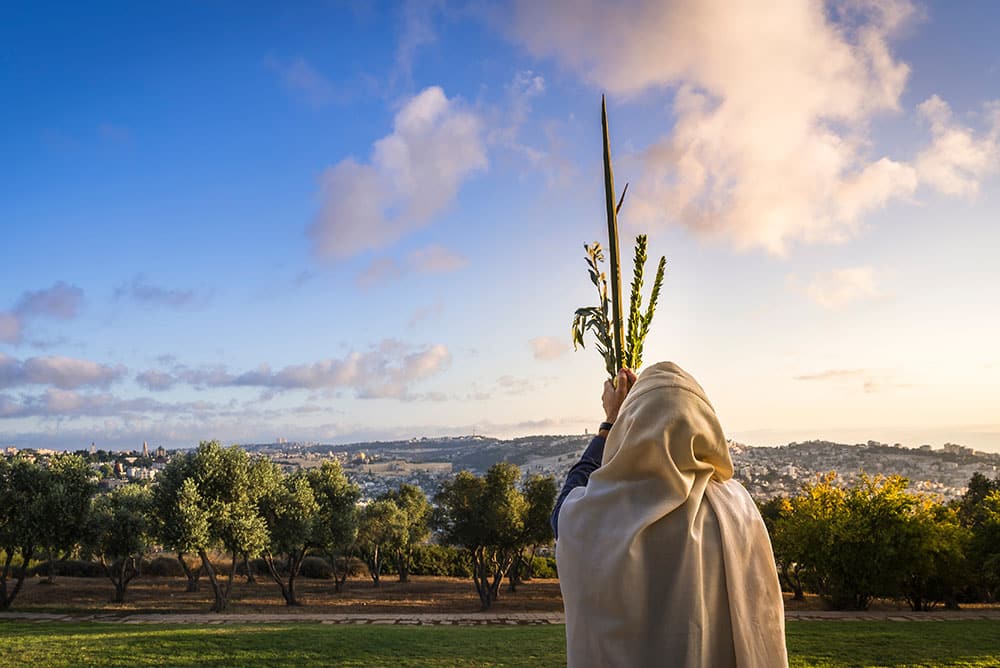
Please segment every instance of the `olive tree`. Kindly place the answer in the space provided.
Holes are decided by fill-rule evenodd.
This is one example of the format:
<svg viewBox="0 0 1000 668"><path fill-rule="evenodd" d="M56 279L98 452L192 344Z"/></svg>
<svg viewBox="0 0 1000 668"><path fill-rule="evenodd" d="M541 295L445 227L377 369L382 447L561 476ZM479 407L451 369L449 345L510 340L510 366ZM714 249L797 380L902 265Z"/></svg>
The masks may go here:
<svg viewBox="0 0 1000 668"><path fill-rule="evenodd" d="M70 454L61 454L48 459L46 475L48 479L41 501L45 520L42 526L42 541L47 559L47 582L52 583L54 574L54 562L58 559L64 559L74 551L82 539L93 494L96 490L95 475L81 456Z"/></svg>
<svg viewBox="0 0 1000 668"><path fill-rule="evenodd" d="M149 488L136 485L128 485L95 497L87 524L85 543L90 552L97 557L115 588L114 602L124 602L128 585L140 572L141 560L147 551L153 528L151 519L152 497Z"/></svg>
<svg viewBox="0 0 1000 668"><path fill-rule="evenodd" d="M526 505L523 529L519 537L514 559L509 572L510 591L514 592L521 581L531 579L535 555L539 548L551 544L554 538L551 522L551 518L557 494L556 480L550 475L533 474L524 480L522 488Z"/></svg>
<svg viewBox="0 0 1000 668"><path fill-rule="evenodd" d="M430 534L431 506L423 490L415 485L403 484L397 489L386 492L385 497L395 503L402 513L403 530L398 533L395 549L395 560L399 582L408 582L413 556L413 549L427 540Z"/></svg>
<svg viewBox="0 0 1000 668"><path fill-rule="evenodd" d="M373 501L364 507L360 512L358 532L358 544L367 563L374 587L380 587L383 562L386 552L392 554L407 541L406 514L393 499L381 498Z"/></svg>
<svg viewBox="0 0 1000 668"><path fill-rule="evenodd" d="M485 475L481 477L467 471L460 472L452 479L443 483L435 497L436 508L434 522L443 543L464 547L472 554L474 583L483 608L489 609L498 596L501 583L511 566L524 530L524 518L527 506L524 496L516 487L521 473L515 465L505 462L499 462L491 467Z"/></svg>
<svg viewBox="0 0 1000 668"><path fill-rule="evenodd" d="M330 559L334 574L335 592L341 592L349 572L349 560L357 542L359 512L357 506L360 495L360 490L357 485L348 480L338 460L330 460L324 462L320 468L310 470L307 475L318 508L314 531L314 542Z"/></svg>
<svg viewBox="0 0 1000 668"><path fill-rule="evenodd" d="M177 496L178 514L187 517L191 524L182 546L196 550L212 588L214 599L210 611L223 612L228 606L238 559L246 555L255 557L263 550L269 538L266 523L259 513L258 505L260 490L254 488L254 477L251 473L256 462L239 446L224 447L216 441L201 442L196 451L188 456L189 477L190 483L184 482L179 489L186 494ZM209 551L213 548L219 548L229 556L230 562L226 582L222 581L211 561Z"/></svg>
<svg viewBox="0 0 1000 668"><path fill-rule="evenodd" d="M275 479L260 504L262 515L267 525L269 540L263 552L271 577L278 586L287 606L298 605L295 592L295 582L308 551L316 542L316 527L320 509L306 474L283 475L275 469Z"/></svg>
<svg viewBox="0 0 1000 668"><path fill-rule="evenodd" d="M29 563L43 542L43 528L46 522L44 501L48 491L49 476L34 462L19 457L12 460L0 458L0 548L3 552L3 561L0 573L0 610L7 610L20 591L27 573ZM9 581L13 578L14 582L11 589Z"/></svg>
<svg viewBox="0 0 1000 668"><path fill-rule="evenodd" d="M199 562L193 567L188 563L187 555L199 555L200 551L210 547L208 512L203 503L197 485L194 480L192 467L193 457L189 454L175 454L158 476L153 490L152 503L155 535L160 544L166 549L174 551L187 580L187 592L196 592L200 590L200 578L204 570Z"/></svg>

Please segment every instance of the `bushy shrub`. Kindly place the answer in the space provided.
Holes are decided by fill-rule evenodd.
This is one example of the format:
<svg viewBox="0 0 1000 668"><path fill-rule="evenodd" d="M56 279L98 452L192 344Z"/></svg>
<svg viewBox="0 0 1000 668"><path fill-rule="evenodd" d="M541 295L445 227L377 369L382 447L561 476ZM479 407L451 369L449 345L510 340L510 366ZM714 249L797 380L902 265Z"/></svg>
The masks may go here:
<svg viewBox="0 0 1000 668"><path fill-rule="evenodd" d="M71 577L104 577L106 574L104 569L100 563L91 561L67 559L53 562L53 574L56 576ZM28 571L29 575L48 575L49 562L43 562L35 565Z"/></svg>
<svg viewBox="0 0 1000 668"><path fill-rule="evenodd" d="M330 564L325 558L318 556L307 556L303 561L300 571L300 576L305 578L318 579L332 579L333 575L333 570Z"/></svg>
<svg viewBox="0 0 1000 668"><path fill-rule="evenodd" d="M182 577L185 575L181 566L176 557L170 557L162 555L154 558L148 561L144 561L142 567L142 574L147 576L160 577ZM199 567L200 563L195 565L195 568Z"/></svg>
<svg viewBox="0 0 1000 668"><path fill-rule="evenodd" d="M414 575L456 577L472 577L472 562L468 551L450 546L428 544L414 547L410 573Z"/></svg>
<svg viewBox="0 0 1000 668"><path fill-rule="evenodd" d="M536 556L533 561L532 577L537 578L557 578L556 560L552 557L540 557Z"/></svg>
<svg viewBox="0 0 1000 668"><path fill-rule="evenodd" d="M270 576L270 571L266 561L261 558L255 558L248 561L251 570L254 576ZM246 576L246 566L243 561L238 561L236 567L236 575L241 576ZM281 562L276 560L275 565L280 575L286 575ZM225 572L228 573L230 563L225 565ZM219 570L217 565L215 569Z"/></svg>

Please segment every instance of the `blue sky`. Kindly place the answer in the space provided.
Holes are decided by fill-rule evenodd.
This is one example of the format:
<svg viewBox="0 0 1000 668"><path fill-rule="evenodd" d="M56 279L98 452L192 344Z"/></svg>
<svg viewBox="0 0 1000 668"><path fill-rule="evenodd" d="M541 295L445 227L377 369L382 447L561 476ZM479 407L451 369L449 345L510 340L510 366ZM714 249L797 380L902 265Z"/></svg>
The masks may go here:
<svg viewBox="0 0 1000 668"><path fill-rule="evenodd" d="M210 3L5 8L0 27L0 142L7 157L0 169L0 445L59 447L189 446L204 438L250 443L284 438L327 442L448 434L578 433L599 423L602 363L593 350L572 352L568 333L573 310L594 301L581 244L605 237L599 122L600 94L608 93L618 186L631 183L622 218L623 237L648 232L653 256L667 255L669 272L644 359L673 359L700 378L732 438L759 446L811 438L941 444L949 440L1000 452L1000 316L996 310L1000 145L1000 52L989 32L1000 18L996 3L810 3L635 2L612 11L602 3L336 3L304 7Z"/></svg>

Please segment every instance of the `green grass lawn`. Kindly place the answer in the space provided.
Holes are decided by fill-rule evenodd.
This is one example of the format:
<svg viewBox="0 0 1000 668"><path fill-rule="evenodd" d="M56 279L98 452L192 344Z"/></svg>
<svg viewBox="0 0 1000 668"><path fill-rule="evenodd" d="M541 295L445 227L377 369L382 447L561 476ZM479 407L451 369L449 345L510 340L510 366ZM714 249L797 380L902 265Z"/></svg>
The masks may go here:
<svg viewBox="0 0 1000 668"><path fill-rule="evenodd" d="M5 666L328 666L557 666L565 664L563 626L527 626L433 627L326 625L306 623L211 626L165 626L88 623L44 623L0 622L0 665ZM951 621L947 622L789 622L787 637L792 666L1000 666L1000 623L988 621Z"/></svg>

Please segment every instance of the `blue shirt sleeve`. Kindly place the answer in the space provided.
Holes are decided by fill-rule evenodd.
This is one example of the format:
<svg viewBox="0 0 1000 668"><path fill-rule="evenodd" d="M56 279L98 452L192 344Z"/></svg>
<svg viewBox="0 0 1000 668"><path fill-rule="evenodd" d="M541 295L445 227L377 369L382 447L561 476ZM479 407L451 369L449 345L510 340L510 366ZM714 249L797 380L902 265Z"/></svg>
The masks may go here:
<svg viewBox="0 0 1000 668"><path fill-rule="evenodd" d="M577 463L570 469L563 487L557 499L551 518L551 522L554 533L558 539L558 518L561 507L568 494L577 487L586 486L592 473L601 466L606 437L595 436L590 443Z"/></svg>

